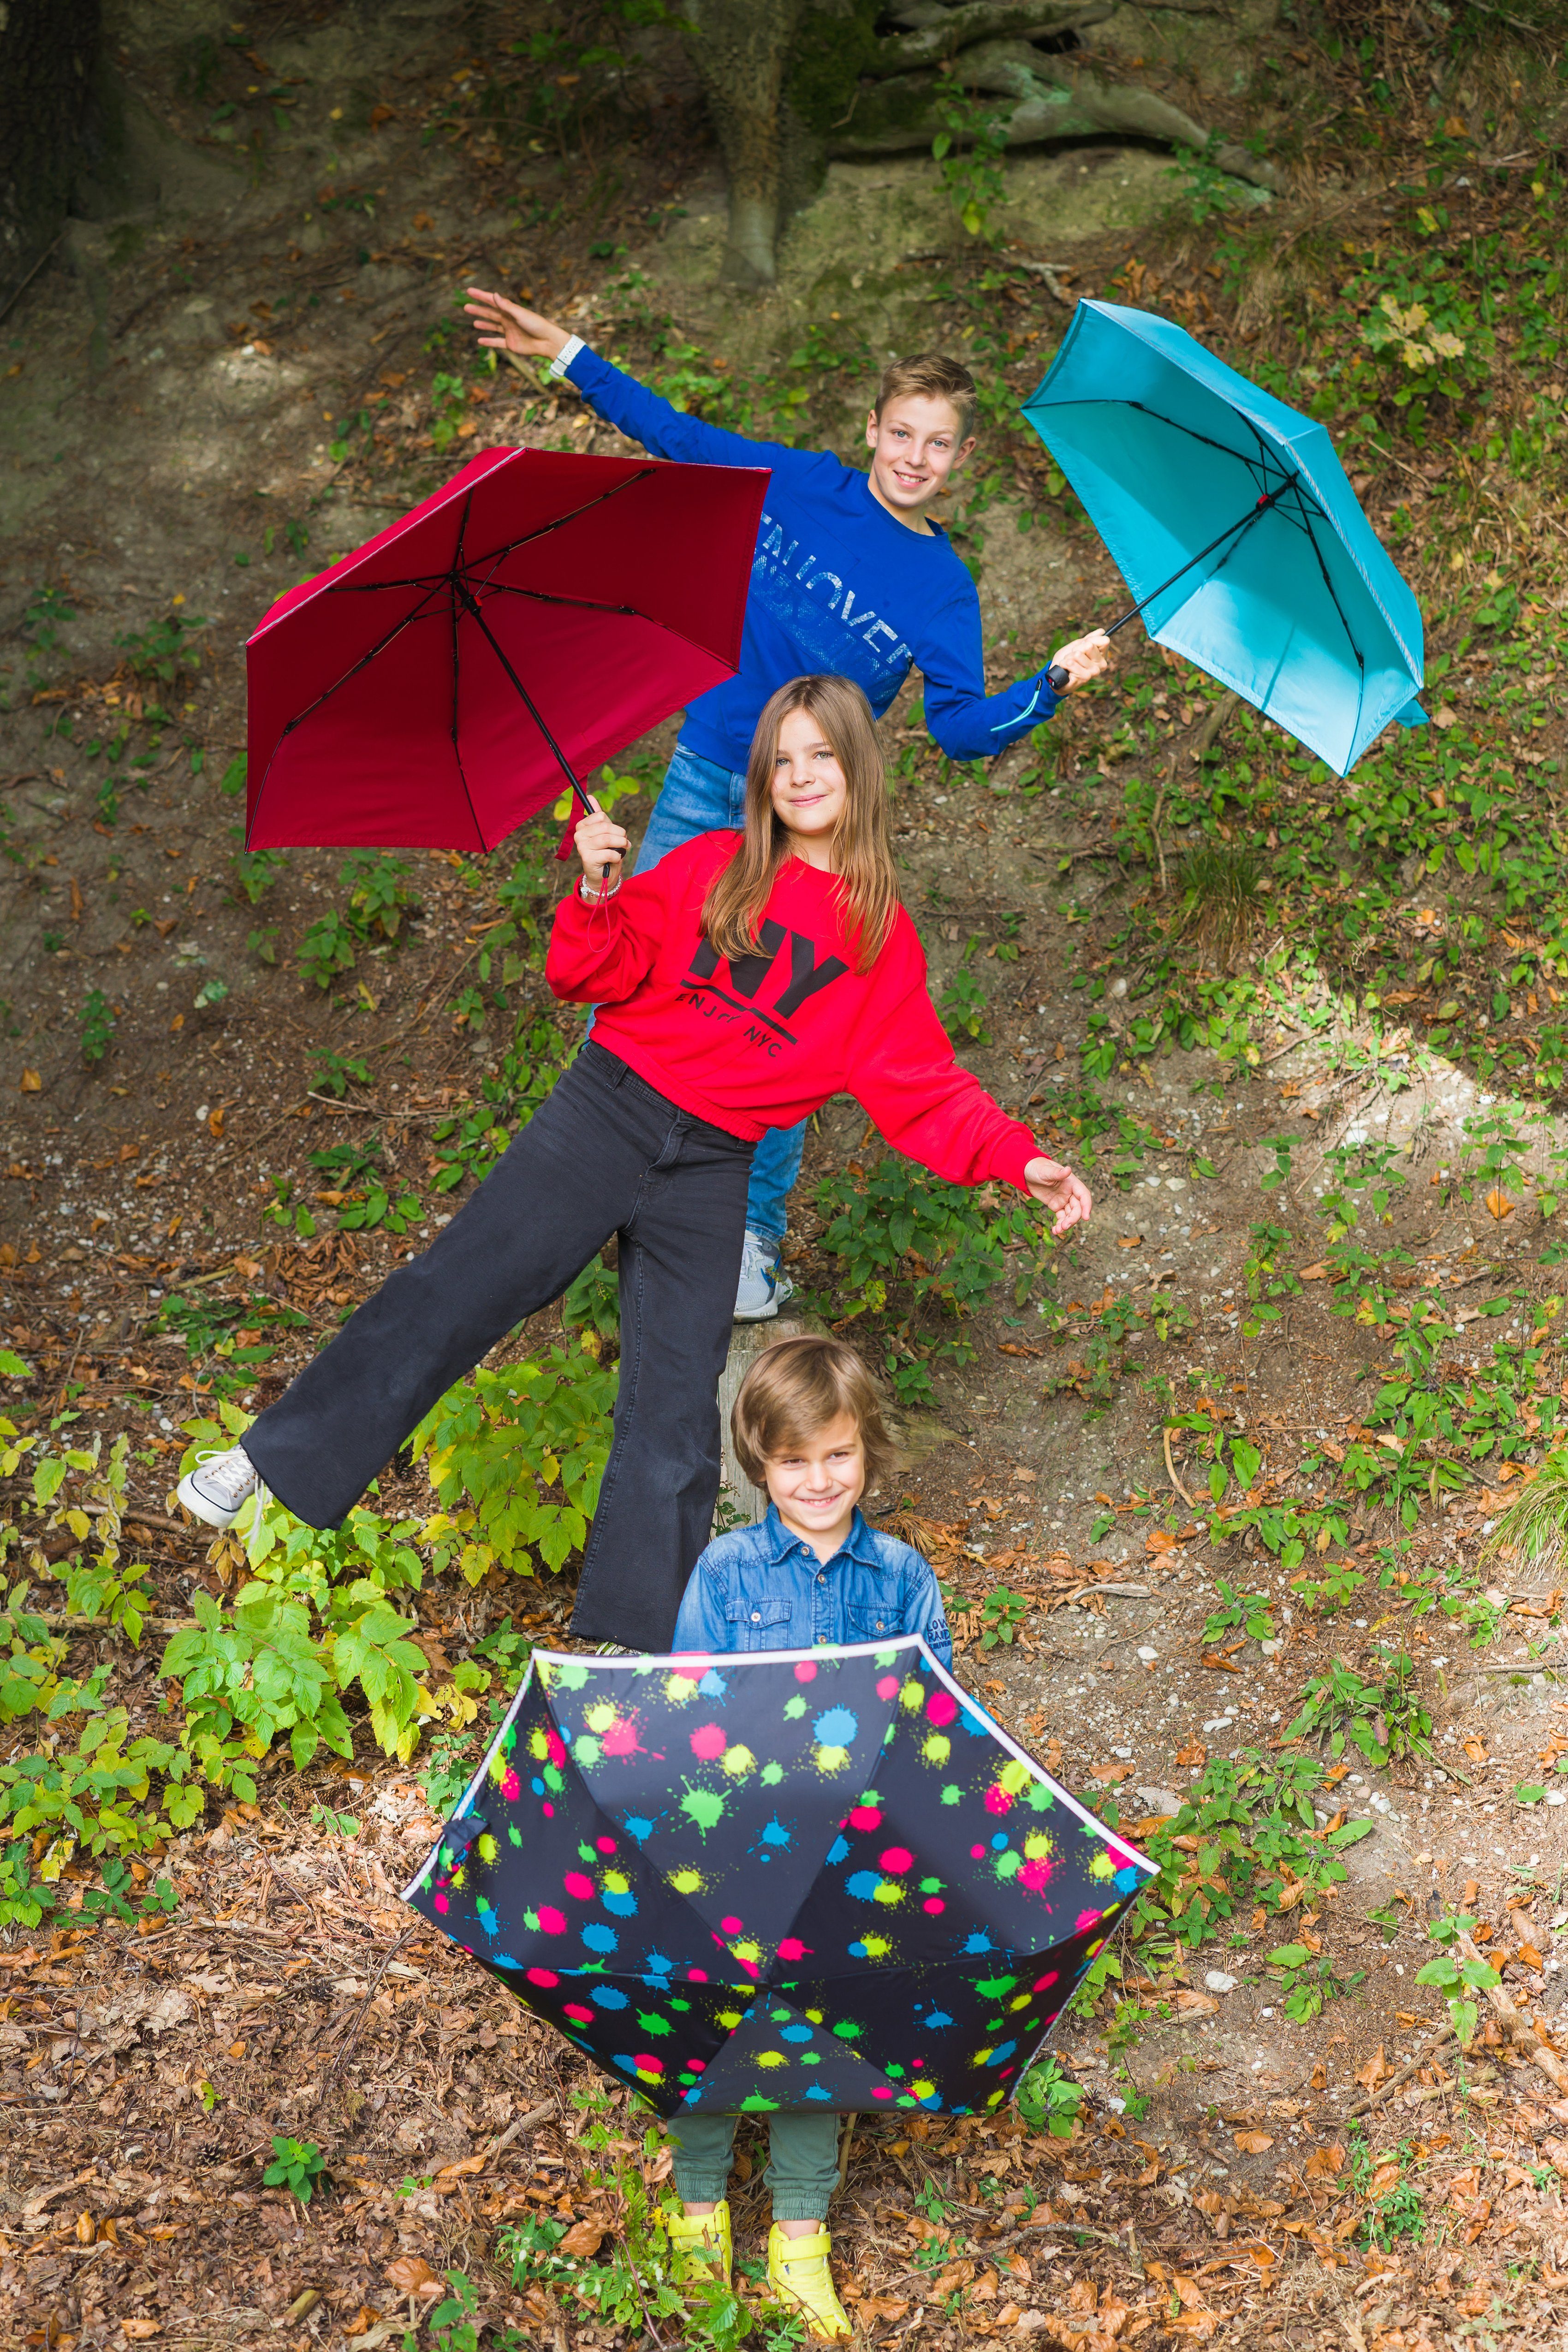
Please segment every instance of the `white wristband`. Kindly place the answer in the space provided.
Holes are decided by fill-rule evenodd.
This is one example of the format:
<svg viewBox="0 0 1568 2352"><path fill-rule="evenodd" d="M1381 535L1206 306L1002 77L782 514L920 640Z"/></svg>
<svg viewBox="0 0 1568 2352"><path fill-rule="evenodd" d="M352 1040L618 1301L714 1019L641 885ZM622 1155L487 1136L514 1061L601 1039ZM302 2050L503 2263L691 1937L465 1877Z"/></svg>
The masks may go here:
<svg viewBox="0 0 1568 2352"><path fill-rule="evenodd" d="M585 904L595 905L604 903L617 894L621 885L619 877L610 887L605 888L601 885L596 888L591 886L589 878L585 876L579 879L578 893Z"/></svg>
<svg viewBox="0 0 1568 2352"><path fill-rule="evenodd" d="M586 348L583 339L574 333L570 335L550 365L547 373L549 379L558 379L565 375L576 356Z"/></svg>

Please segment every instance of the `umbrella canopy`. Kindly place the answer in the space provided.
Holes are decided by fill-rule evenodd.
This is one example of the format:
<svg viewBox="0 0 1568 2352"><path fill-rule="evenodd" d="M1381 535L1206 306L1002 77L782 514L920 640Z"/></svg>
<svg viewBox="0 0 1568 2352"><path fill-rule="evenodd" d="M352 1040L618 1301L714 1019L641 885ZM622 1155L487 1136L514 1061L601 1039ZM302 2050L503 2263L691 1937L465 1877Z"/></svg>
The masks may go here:
<svg viewBox="0 0 1568 2352"><path fill-rule="evenodd" d="M1078 1804L972 1702L916 1636L884 1644L794 1652L597 1659L539 1653L479 1773L405 1898L614 2077L643 2090L658 2112L910 2108L967 2115L1004 2105L1088 1964L1153 1867Z"/></svg>
<svg viewBox="0 0 1568 2352"><path fill-rule="evenodd" d="M275 604L248 642L248 847L340 845L490 848L580 775L698 695L735 673L757 527L769 471L497 447L483 453L402 520Z"/></svg>
<svg viewBox="0 0 1568 2352"><path fill-rule="evenodd" d="M1426 716L1413 698L1424 681L1423 629L1419 605L1360 509L1325 427L1256 387L1173 322L1131 308L1080 299L1055 362L1023 410L1079 496L1126 580L1151 635L1208 672L1279 723L1342 776L1390 720L1420 725Z"/></svg>

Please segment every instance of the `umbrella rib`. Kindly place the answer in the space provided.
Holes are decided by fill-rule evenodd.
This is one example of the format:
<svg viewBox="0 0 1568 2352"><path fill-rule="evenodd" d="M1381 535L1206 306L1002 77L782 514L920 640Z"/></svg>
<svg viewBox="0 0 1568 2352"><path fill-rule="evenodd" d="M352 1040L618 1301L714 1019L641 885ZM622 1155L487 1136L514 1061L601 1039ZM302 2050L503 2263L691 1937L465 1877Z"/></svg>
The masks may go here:
<svg viewBox="0 0 1568 2352"><path fill-rule="evenodd" d="M402 631L425 615L422 607L405 614L340 677L302 710L288 720L280 730L279 740L297 728L328 699L386 648Z"/></svg>
<svg viewBox="0 0 1568 2352"><path fill-rule="evenodd" d="M476 599L465 581L455 582L458 595L491 647L567 779L569 784L589 814L594 813L592 802L502 647L489 628Z"/></svg>
<svg viewBox="0 0 1568 2352"><path fill-rule="evenodd" d="M577 508L546 523L477 560L476 568L498 563L510 554L541 538L574 521L608 499L635 486L657 469L651 466L645 466L633 475L612 486Z"/></svg>
<svg viewBox="0 0 1568 2352"><path fill-rule="evenodd" d="M452 655L452 696L449 730L454 760L480 850L487 846L469 788L460 748L459 729L460 641L458 626L458 597L455 593L449 600ZM459 566L462 561L462 547L472 500L471 489L465 503L459 525L456 567L450 576L453 585L460 590Z"/></svg>
<svg viewBox="0 0 1568 2352"><path fill-rule="evenodd" d="M1282 462L1271 454L1249 419L1246 420L1258 441L1261 457L1256 460L1247 454L1163 415L1137 401L1108 400L1054 402L1047 404L1054 408L1086 406L1113 406L1135 411L1232 458L1250 470L1259 463L1266 470L1270 465L1289 481L1297 478L1286 474Z"/></svg>
<svg viewBox="0 0 1568 2352"><path fill-rule="evenodd" d="M451 579L450 570L433 575L416 575L412 577L366 583L344 582L331 584L323 592L327 593L370 593L391 588L410 587L438 588Z"/></svg>
<svg viewBox="0 0 1568 2352"><path fill-rule="evenodd" d="M511 593L537 601L566 605L584 610L643 618L657 626L660 625L639 608L625 604L615 604L530 588L508 582L482 583L485 592L492 594Z"/></svg>
<svg viewBox="0 0 1568 2352"><path fill-rule="evenodd" d="M1271 511L1282 491L1260 498L1257 505L1236 521L1157 587L1137 602L1105 629L1105 635L1112 636L1178 581L1223 544L1228 539L1238 539L1264 512Z"/></svg>

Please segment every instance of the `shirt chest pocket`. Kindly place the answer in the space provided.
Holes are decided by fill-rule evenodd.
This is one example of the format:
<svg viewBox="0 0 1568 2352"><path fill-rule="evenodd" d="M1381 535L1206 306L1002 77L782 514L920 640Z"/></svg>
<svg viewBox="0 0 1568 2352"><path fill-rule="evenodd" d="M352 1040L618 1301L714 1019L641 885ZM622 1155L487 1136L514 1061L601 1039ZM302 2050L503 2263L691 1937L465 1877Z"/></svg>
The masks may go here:
<svg viewBox="0 0 1568 2352"><path fill-rule="evenodd" d="M742 1595L731 1600L726 1612L731 1628L731 1647L738 1651L764 1651L786 1646L791 1607L787 1597L750 1597Z"/></svg>
<svg viewBox="0 0 1568 2352"><path fill-rule="evenodd" d="M870 1641L881 1636L895 1636L902 1631L901 1612L895 1601L858 1599L848 1603L846 1611L851 1641Z"/></svg>

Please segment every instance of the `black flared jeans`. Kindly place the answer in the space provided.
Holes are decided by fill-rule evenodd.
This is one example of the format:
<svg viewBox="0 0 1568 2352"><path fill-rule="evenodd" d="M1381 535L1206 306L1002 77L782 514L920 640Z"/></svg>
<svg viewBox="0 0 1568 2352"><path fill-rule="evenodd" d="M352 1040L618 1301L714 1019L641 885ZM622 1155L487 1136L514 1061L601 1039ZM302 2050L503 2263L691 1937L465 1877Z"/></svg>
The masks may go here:
<svg viewBox="0 0 1568 2352"><path fill-rule="evenodd" d="M262 1478L289 1510L316 1528L337 1527L432 1405L519 1322L560 1296L613 1234L618 1236L621 1352L613 1444L588 1543L572 1627L577 1636L652 1650L667 1648L688 1577L710 1538L721 1467L717 1385L727 1355L740 1265L752 1145L681 1110L591 1039L500 1162L426 1252L397 1269L246 1433L243 1445Z"/></svg>

